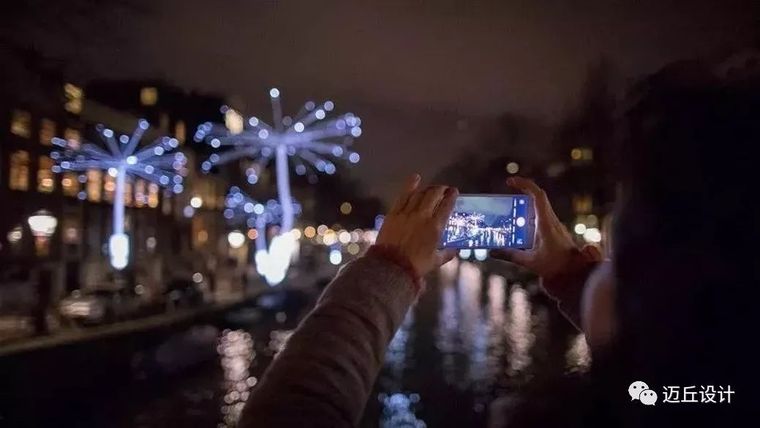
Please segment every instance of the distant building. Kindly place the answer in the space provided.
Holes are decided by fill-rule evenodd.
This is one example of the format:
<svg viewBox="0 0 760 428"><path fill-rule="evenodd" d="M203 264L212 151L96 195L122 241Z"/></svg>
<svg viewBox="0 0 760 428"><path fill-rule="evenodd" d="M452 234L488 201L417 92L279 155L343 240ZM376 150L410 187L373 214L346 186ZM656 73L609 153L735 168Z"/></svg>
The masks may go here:
<svg viewBox="0 0 760 428"><path fill-rule="evenodd" d="M4 100L0 106L2 150L0 154L0 200L7 203L0 220L0 260L4 266L41 261L26 223L29 216L40 209L47 209L59 220L56 234L51 238L49 255L45 259L56 265L58 292L95 286L108 280L109 270L104 246L110 233L114 184L112 177L97 170L75 173L53 174L50 139L57 136L80 142L84 139L96 142L98 137L91 132L95 124L104 123L118 133L131 133L139 118L146 118L152 125L150 137L169 135L178 139L188 159L188 174L185 191L179 195L164 192L156 185L137 178L129 182L125 196L127 233L131 235L134 271L127 272L131 278L158 294L169 275L190 277L195 271L206 272L205 257L194 257L199 252L208 255L227 254L218 250L225 243L226 230L219 212L229 185L227 173L205 176L197 173L198 157L204 157L205 145L193 144L190 138L198 124L207 121L221 121L220 107L224 99L191 93L161 82L113 81L96 81L84 87L62 81L57 87L60 104L52 108Z"/></svg>

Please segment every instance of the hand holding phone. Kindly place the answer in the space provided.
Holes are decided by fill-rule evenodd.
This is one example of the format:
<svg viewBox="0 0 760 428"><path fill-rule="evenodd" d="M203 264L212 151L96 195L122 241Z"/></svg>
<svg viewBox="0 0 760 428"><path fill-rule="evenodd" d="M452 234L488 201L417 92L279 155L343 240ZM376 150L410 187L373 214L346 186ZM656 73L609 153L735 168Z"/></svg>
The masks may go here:
<svg viewBox="0 0 760 428"><path fill-rule="evenodd" d="M502 248L529 249L533 247L536 226L535 221L535 212L532 198L526 194L506 195L466 194L458 197L455 203L455 207L444 228L440 244L440 248L469 249L487 248L491 249Z"/></svg>

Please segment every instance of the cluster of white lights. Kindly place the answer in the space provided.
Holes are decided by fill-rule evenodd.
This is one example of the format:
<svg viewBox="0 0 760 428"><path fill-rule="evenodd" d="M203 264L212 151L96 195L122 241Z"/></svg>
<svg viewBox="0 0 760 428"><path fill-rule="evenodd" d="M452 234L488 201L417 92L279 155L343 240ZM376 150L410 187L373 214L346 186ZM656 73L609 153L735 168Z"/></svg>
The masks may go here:
<svg viewBox="0 0 760 428"><path fill-rule="evenodd" d="M117 269L126 268L129 257L129 238L124 232L125 190L128 177L135 176L171 189L175 193L183 192L183 176L186 172L185 168L186 158L182 152L169 153L179 146L178 140L167 137L160 138L146 147L138 149L143 136L150 126L146 120L140 119L132 135L122 135L117 138L114 131L101 125L95 127L104 143L105 149L99 145L87 142L78 147L73 147L67 139L53 138L52 143L62 149L51 152L51 158L57 163L52 167L53 172L77 171L82 172L93 169L105 170L111 177L115 178L115 186L113 210L113 233L109 240L109 252L112 266ZM86 199L86 193L80 192L79 199ZM80 176L80 182L86 181L86 176Z"/></svg>
<svg viewBox="0 0 760 428"><path fill-rule="evenodd" d="M210 156L201 166L204 171L209 171L213 166L244 158L253 158L259 167L248 169L248 180L252 185L258 181L257 173L274 157L291 158L297 175L307 175L316 178L313 172L336 173L336 165L328 159L331 157L344 159L352 163L358 163L361 155L349 149L354 139L362 134L361 119L349 112L336 118L327 119L327 115L336 108L332 101L326 101L318 105L312 101L306 102L295 117L283 116L281 105L280 91L276 88L272 88L269 93L273 111L273 124L269 125L257 117L250 117L242 122L243 128L233 130L228 127L207 123L200 125L195 135L195 141L207 141L212 148L228 148ZM224 105L221 112L226 113L231 109Z"/></svg>
<svg viewBox="0 0 760 428"><path fill-rule="evenodd" d="M284 279L297 245L296 241L300 234L290 233L279 234L272 239L271 245L267 246L266 231L266 226L270 224L282 224L284 213L281 205L276 200L270 200L263 204L258 202L246 194L239 188L235 186L230 189L225 201L224 217L231 222L244 222L248 228L256 228L256 247L255 260L258 273L263 276L270 285L276 285ZM234 245L231 240L229 244L235 248L241 247L246 239L242 232L237 232ZM300 204L291 200L290 206L295 214L299 214L301 210Z"/></svg>

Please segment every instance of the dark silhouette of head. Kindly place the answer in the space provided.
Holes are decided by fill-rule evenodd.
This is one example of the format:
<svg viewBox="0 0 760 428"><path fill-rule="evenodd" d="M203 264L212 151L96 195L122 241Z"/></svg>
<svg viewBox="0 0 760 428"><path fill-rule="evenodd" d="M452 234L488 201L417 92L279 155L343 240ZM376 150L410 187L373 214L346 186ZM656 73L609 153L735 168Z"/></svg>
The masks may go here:
<svg viewBox="0 0 760 428"><path fill-rule="evenodd" d="M734 413L757 397L753 339L757 332L757 303L760 292L760 222L758 145L760 141L760 72L751 69L757 65L749 55L739 68L691 61L673 64L637 84L631 92L621 129L620 171L621 199L617 206L614 257L617 285L618 339L608 357L599 362L598 373L616 373L615 390L637 379L656 386L660 399L656 412L646 412L621 401L622 414L634 414L658 425L668 423L661 410L672 410L676 418L691 417L662 402L662 386L731 385L737 392L732 398L732 404L713 409L696 406L691 408L694 424L714 422L711 417ZM625 423L642 423L636 416Z"/></svg>

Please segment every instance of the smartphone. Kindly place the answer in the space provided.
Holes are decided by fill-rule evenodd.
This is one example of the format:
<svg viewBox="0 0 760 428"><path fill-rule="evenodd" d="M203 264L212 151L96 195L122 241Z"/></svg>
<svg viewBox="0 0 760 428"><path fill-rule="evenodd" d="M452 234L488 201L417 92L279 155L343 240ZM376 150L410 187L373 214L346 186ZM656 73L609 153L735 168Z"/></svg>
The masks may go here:
<svg viewBox="0 0 760 428"><path fill-rule="evenodd" d="M440 248L471 249L482 249L505 248L528 249L533 248L535 233L535 212L532 199L527 195L518 194L514 195L482 194L463 194L457 198L454 209L446 224L441 239Z"/></svg>

